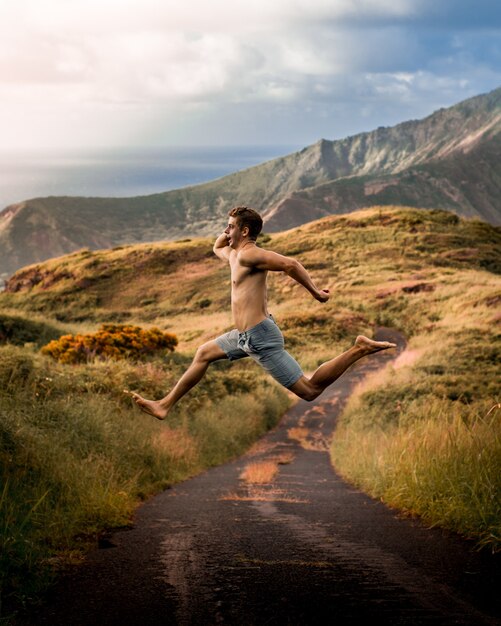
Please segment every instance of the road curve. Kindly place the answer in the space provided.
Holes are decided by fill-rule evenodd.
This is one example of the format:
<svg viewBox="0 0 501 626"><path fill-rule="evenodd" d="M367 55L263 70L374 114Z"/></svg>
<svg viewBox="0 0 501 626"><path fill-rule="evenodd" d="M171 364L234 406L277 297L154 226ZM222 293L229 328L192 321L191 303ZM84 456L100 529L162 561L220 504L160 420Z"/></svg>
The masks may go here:
<svg viewBox="0 0 501 626"><path fill-rule="evenodd" d="M266 435L246 456L168 489L139 508L133 529L117 532L89 555L84 565L59 583L43 606L16 621L19 626L35 625L66 626L137 626L230 624L239 626L333 624L340 626L373 622L391 625L500 625L500 555L475 551L471 543L439 529L429 529L417 520L410 520L349 486L332 470L327 446L337 417L354 385L370 371L378 368L396 355L380 352L353 367L312 405L302 401L289 410L277 428ZM243 471L279 470L268 483L257 484L241 479ZM381 329L377 338L395 340L402 351L404 339L392 331Z"/></svg>

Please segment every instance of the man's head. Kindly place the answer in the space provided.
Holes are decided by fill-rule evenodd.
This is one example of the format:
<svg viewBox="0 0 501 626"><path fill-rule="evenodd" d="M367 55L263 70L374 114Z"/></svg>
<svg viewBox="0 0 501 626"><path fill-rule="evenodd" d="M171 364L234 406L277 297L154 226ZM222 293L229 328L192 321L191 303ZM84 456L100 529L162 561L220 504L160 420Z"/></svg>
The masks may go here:
<svg viewBox="0 0 501 626"><path fill-rule="evenodd" d="M233 217L240 230L244 232L246 227L248 231L247 235L250 240L256 240L262 229L263 221L258 212L248 207L241 206L232 208L229 212L229 217Z"/></svg>

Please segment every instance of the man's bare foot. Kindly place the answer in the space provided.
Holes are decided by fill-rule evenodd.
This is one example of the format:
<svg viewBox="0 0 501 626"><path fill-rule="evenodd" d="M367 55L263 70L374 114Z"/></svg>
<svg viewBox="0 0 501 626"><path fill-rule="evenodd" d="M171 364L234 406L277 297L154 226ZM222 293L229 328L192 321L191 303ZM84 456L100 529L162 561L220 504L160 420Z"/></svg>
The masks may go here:
<svg viewBox="0 0 501 626"><path fill-rule="evenodd" d="M398 347L395 343L384 341L375 341L368 338L364 336L357 336L355 343L355 347L356 346L362 350L365 354L369 354L374 353L379 351Z"/></svg>
<svg viewBox="0 0 501 626"><path fill-rule="evenodd" d="M131 397L139 408L144 412L160 420L164 420L168 414L168 410L164 407L157 401L152 401L145 399L138 394L137 393L124 390L124 392Z"/></svg>

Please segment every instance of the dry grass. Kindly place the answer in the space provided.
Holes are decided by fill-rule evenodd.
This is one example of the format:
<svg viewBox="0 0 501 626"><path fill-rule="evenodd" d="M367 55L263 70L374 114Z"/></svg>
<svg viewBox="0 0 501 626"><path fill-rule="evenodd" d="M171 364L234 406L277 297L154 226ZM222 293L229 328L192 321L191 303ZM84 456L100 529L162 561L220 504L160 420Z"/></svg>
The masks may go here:
<svg viewBox="0 0 501 626"><path fill-rule="evenodd" d="M278 444L274 442L266 441L268 440L264 439L256 442L246 454L245 456L249 456L251 457L267 453L277 448Z"/></svg>
<svg viewBox="0 0 501 626"><path fill-rule="evenodd" d="M274 488L272 489L266 489L253 487L248 489L245 493L240 493L230 492L218 499L225 501L260 502L278 502L298 504L305 504L309 503L309 500L292 497L283 490Z"/></svg>
<svg viewBox="0 0 501 626"><path fill-rule="evenodd" d="M397 370L403 367L410 367L420 358L423 353L423 349L406 349L400 353L397 358L393 361L392 365L393 369Z"/></svg>
<svg viewBox="0 0 501 626"><path fill-rule="evenodd" d="M480 545L490 546L495 551L501 544L501 504L499 497L501 486L499 475L501 436L500 404L494 405L484 416L472 415L468 421L458 415L449 418L450 407L445 403L437 401L427 406L427 416L417 423L395 427L388 435L377 430L361 432L354 439L344 430L338 433L333 453L337 468L359 486L374 496L383 498L390 505L420 516L430 524L444 526L476 539Z"/></svg>
<svg viewBox="0 0 501 626"><path fill-rule="evenodd" d="M312 430L303 426L288 428L288 437L293 440L297 441L303 449L312 451L323 452L328 451L329 446L322 434Z"/></svg>
<svg viewBox="0 0 501 626"><path fill-rule="evenodd" d="M258 461L247 464L245 468L240 475L240 479L249 484L249 485L260 484L268 484L273 482L279 471L279 465L291 464L295 457L294 453L290 452L284 452L273 456L266 460ZM273 449L274 445L270 448Z"/></svg>
<svg viewBox="0 0 501 626"><path fill-rule="evenodd" d="M284 465L292 463L294 460L295 456L293 452L284 452L274 457L271 459L279 465Z"/></svg>
<svg viewBox="0 0 501 626"><path fill-rule="evenodd" d="M152 444L153 448L170 459L174 462L178 462L182 461L191 466L195 466L200 456L199 446L197 442L184 426L178 429L174 429L163 423L160 431L152 434Z"/></svg>
<svg viewBox="0 0 501 626"><path fill-rule="evenodd" d="M249 463L240 475L240 479L249 484L264 484L271 483L274 479L278 472L278 463L271 460Z"/></svg>

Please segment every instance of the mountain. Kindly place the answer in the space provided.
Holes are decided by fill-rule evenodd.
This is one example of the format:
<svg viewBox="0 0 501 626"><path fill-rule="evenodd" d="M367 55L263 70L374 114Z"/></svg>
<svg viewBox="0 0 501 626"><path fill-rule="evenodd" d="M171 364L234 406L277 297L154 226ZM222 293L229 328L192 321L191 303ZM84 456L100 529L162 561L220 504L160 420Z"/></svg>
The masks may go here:
<svg viewBox="0 0 501 626"><path fill-rule="evenodd" d="M7 207L0 215L0 273L9 273L22 266L86 247L93 249L146 241L173 240L198 236L212 236L222 229L229 207L242 204L260 208L265 218L265 230L273 232L308 222L325 215L345 213L366 206L386 204L405 204L417 207L444 208L465 216L474 216L495 224L501 223L501 208L498 199L501 175L500 158L501 92L500 88L490 93L472 98L446 109L442 109L423 119L405 122L389 128L384 127L336 141L322 140L297 152L227 176L208 183L148 196L125 198L50 197L27 200Z"/></svg>
<svg viewBox="0 0 501 626"><path fill-rule="evenodd" d="M409 167L399 172L368 176L353 176L343 178L289 194L267 213L267 230L271 232L293 227L329 214L343 214L363 207L401 204L422 208L440 208L452 211L464 217L480 218L493 224L501 224L501 202L499 196L501 185L501 134L475 144L468 152L455 151L448 156Z"/></svg>

